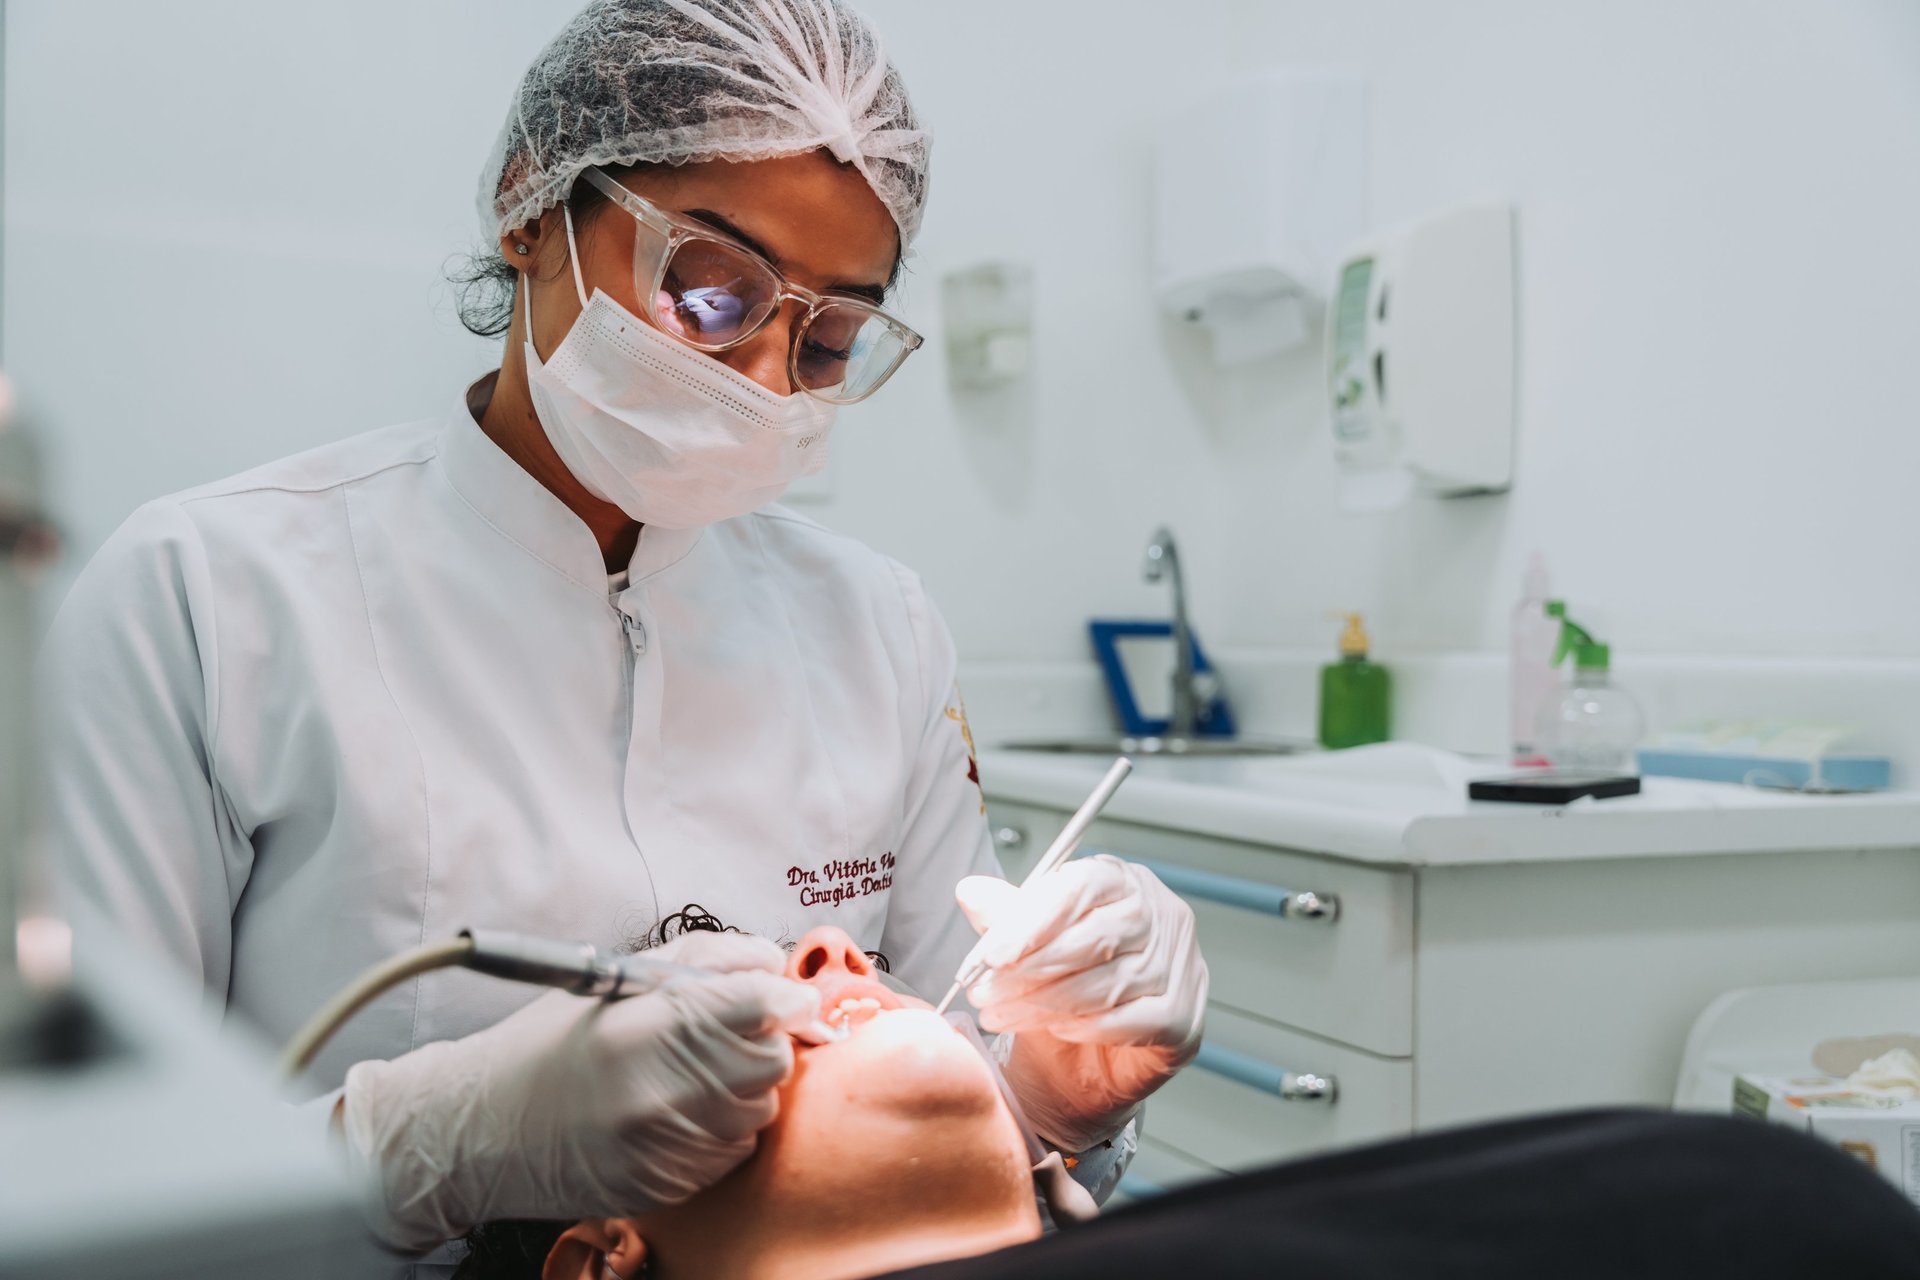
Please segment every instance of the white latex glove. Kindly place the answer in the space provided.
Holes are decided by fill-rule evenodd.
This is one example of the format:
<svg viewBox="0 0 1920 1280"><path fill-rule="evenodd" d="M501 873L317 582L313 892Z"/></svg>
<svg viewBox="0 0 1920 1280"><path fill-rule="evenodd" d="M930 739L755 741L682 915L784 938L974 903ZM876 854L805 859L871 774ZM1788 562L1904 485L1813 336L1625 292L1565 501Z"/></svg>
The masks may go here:
<svg viewBox="0 0 1920 1280"><path fill-rule="evenodd" d="M677 1202L719 1179L753 1152L757 1135L778 1113L776 1089L793 1071L790 1031L818 1018L818 992L779 975L786 955L765 939L729 934L688 934L648 954L716 971L709 977L677 979L650 994L614 1002L550 991L493 1026L459 1040L430 1044L390 1061L356 1063L346 1075L343 1121L350 1161L380 1194L374 1210L376 1233L395 1249L421 1251L490 1219L622 1216Z"/></svg>
<svg viewBox="0 0 1920 1280"><path fill-rule="evenodd" d="M1109 856L1096 855L1066 864L1022 889L994 877L969 876L955 887L959 904L983 939L980 957L990 968L968 991L984 1030L1017 1034L1005 1071L1036 1131L1055 1146L1072 1153L1085 1150L1117 1134L1143 1100L1196 1054L1201 1040L1208 976L1189 907L1144 867Z"/></svg>

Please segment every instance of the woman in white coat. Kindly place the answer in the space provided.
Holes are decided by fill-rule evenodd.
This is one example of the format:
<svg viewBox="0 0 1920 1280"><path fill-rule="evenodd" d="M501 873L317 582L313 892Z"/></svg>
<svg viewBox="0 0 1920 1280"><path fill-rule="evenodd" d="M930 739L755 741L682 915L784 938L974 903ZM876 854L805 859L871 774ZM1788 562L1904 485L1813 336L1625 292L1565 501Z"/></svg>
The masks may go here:
<svg viewBox="0 0 1920 1280"><path fill-rule="evenodd" d="M754 936L687 940L713 979L611 1006L445 973L390 992L332 1042L307 1080L379 1190L377 1230L395 1248L420 1250L487 1218L633 1212L689 1196L745 1158L792 1063L788 1033L818 1014L808 989L779 976L778 941L829 923L890 958L898 977L926 993L943 989L978 929L993 927L996 969L970 992L988 1030L1020 1032L1008 1071L1042 1135L1070 1152L1102 1147L1197 1046L1206 977L1184 905L1139 868L1088 858L1022 895L987 879L995 868L947 631L912 572L771 502L825 458L837 406L872 394L919 342L882 304L925 203L928 140L871 30L836 0L595 0L536 59L516 92L480 194L499 252L474 281L508 286L488 331L505 331L502 367L450 399L440 418L375 431L144 506L103 546L62 607L48 651L54 723L50 802L60 865L82 915L179 962L222 1010L281 1040L355 972L409 946L480 926L616 945L694 903Z"/></svg>

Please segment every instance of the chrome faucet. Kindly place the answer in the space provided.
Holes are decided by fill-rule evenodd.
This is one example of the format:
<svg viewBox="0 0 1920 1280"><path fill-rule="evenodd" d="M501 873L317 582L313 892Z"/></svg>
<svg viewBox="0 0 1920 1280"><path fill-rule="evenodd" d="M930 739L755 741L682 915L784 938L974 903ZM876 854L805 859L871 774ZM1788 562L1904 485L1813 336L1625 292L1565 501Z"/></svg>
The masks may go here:
<svg viewBox="0 0 1920 1280"><path fill-rule="evenodd" d="M1145 552L1144 576L1149 583L1158 583L1165 576L1171 579L1173 598L1173 640L1175 647L1175 666L1172 681L1172 711L1169 736L1176 739L1192 738L1198 719L1198 703L1190 629L1182 572L1172 531L1163 525L1154 534Z"/></svg>

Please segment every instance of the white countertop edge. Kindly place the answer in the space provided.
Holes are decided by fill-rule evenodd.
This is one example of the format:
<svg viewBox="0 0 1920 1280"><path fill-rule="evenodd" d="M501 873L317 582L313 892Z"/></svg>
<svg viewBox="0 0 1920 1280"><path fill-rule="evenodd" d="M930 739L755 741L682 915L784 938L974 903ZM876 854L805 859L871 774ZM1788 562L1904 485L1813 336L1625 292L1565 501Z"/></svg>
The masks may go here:
<svg viewBox="0 0 1920 1280"><path fill-rule="evenodd" d="M1156 776L1142 769L1130 777L1105 810L1105 818L1370 863L1401 866L1439 866L1767 852L1836 852L1851 849L1920 847L1920 792L1893 792L1831 797L1785 795L1720 784L1649 778L1647 795L1620 801L1588 801L1569 806L1505 806L1454 800L1451 811L1434 803L1439 793L1384 786L1374 790L1348 781L1325 785L1337 799L1325 802L1240 786ZM1081 803L1109 762L1103 757L1075 757L990 749L979 756L987 797L1070 812Z"/></svg>

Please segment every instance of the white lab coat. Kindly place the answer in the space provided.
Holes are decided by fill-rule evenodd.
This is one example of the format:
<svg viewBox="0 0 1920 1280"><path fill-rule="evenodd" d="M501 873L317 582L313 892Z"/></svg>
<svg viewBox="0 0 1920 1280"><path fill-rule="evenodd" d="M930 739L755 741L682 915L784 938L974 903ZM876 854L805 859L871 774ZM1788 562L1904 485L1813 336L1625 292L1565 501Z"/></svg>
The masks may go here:
<svg viewBox="0 0 1920 1280"><path fill-rule="evenodd" d="M691 903L748 932L790 942L814 924L839 924L921 992L941 992L974 936L952 898L959 877L996 868L956 682L952 640L914 573L778 505L697 531L643 530L624 589L614 592L587 527L480 432L464 400L442 419L372 432L144 506L99 550L59 612L48 647L50 830L64 882L127 936L170 957L205 988L213 1005L279 1044L366 965L472 925L619 946ZM337 1086L351 1063L474 1032L536 996L534 989L451 970L401 985L355 1017L322 1053L306 1083L311 1094Z"/></svg>

